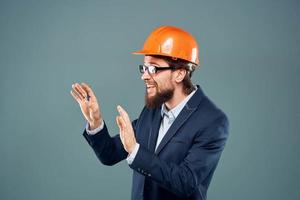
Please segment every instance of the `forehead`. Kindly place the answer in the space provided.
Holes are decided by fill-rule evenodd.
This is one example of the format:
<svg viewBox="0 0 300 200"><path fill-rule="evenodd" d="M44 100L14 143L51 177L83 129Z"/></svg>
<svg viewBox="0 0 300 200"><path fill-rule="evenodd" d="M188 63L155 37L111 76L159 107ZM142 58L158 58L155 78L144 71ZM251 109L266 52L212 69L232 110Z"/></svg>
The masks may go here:
<svg viewBox="0 0 300 200"><path fill-rule="evenodd" d="M147 64L155 64L161 66L168 66L168 64L164 59L155 57L154 56L146 55L144 58L144 63Z"/></svg>

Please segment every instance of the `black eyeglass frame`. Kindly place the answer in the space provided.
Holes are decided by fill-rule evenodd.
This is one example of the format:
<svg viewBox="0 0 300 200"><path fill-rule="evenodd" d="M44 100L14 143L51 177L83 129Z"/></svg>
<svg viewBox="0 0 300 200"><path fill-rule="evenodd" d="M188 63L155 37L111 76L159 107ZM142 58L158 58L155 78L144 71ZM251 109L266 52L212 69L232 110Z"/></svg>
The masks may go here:
<svg viewBox="0 0 300 200"><path fill-rule="evenodd" d="M148 73L151 74L155 74L159 71L164 70L174 70L177 68L170 66L172 67L159 67L152 65L149 66L145 65L139 65L139 70L142 75L147 69ZM154 72L150 72L149 69L149 67L153 67L154 68ZM146 70L144 70L144 66L146 69Z"/></svg>

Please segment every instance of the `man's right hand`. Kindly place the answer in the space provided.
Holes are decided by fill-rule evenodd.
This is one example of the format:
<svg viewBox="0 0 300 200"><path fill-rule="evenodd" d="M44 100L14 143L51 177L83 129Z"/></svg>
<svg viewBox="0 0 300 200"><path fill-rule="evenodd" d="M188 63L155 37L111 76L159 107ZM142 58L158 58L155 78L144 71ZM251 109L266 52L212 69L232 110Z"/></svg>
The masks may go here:
<svg viewBox="0 0 300 200"><path fill-rule="evenodd" d="M87 84L83 83L80 84L76 83L72 85L71 95L73 96L73 97L78 103L85 118L88 122L91 130L98 128L101 124L103 120L101 114L97 99L92 90Z"/></svg>

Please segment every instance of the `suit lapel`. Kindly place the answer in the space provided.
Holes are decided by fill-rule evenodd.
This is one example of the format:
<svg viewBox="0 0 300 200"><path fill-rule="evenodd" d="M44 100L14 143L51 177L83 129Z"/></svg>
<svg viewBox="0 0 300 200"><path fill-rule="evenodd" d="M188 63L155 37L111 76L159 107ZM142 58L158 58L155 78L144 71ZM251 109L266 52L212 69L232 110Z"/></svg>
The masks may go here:
<svg viewBox="0 0 300 200"><path fill-rule="evenodd" d="M186 104L171 126L165 135L157 148L155 152L155 154L159 154L160 152L170 140L176 133L178 130L186 121L197 108L201 101L202 97L204 94L200 86L198 84L197 86L197 90L193 96L191 98ZM157 133L158 135L159 128L157 131ZM155 142L156 144L156 139ZM157 139L157 135L156 136Z"/></svg>
<svg viewBox="0 0 300 200"><path fill-rule="evenodd" d="M158 154L169 141L176 133L178 130L186 121L190 116L196 109L197 108L189 108L186 104L185 106L175 120L163 138L156 150L155 153Z"/></svg>

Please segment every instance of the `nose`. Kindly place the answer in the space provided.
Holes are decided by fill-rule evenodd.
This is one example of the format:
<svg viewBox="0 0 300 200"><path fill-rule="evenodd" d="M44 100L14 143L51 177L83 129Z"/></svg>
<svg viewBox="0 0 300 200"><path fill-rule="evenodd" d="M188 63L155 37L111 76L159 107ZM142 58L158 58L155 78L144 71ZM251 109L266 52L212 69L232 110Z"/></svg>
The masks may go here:
<svg viewBox="0 0 300 200"><path fill-rule="evenodd" d="M141 79L144 80L148 80L152 77L149 75L149 72L147 70L142 74Z"/></svg>

